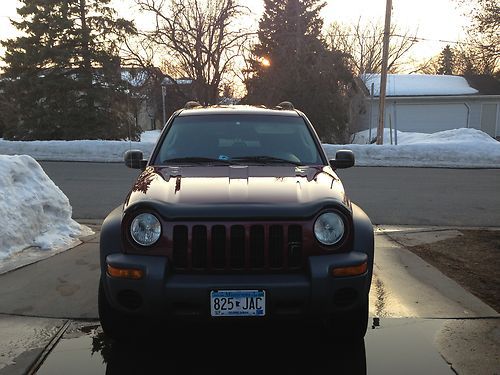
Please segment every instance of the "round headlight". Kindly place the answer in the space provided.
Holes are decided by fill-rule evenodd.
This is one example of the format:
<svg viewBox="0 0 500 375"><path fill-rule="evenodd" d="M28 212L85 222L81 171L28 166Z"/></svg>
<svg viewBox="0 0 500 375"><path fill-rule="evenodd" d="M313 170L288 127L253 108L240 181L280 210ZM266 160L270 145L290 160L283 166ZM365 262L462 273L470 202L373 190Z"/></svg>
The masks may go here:
<svg viewBox="0 0 500 375"><path fill-rule="evenodd" d="M314 225L314 233L316 237L319 242L325 245L333 245L340 241L343 236L344 232L344 223L341 217L337 214L333 212L328 212L319 216L316 221Z"/></svg>
<svg viewBox="0 0 500 375"><path fill-rule="evenodd" d="M130 233L134 241L138 244L144 246L148 246L152 245L157 242L160 237L161 233L161 225L157 217L152 214L148 213L143 213L136 216L132 222L130 228Z"/></svg>

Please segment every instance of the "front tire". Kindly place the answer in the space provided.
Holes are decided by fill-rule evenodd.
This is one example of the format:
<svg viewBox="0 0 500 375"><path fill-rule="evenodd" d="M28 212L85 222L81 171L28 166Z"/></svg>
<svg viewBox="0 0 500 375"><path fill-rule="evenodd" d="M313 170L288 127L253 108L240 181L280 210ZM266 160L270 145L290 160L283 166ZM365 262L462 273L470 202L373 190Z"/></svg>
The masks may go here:
<svg viewBox="0 0 500 375"><path fill-rule="evenodd" d="M363 340L367 330L369 309L368 297L367 295L361 306L347 312L340 314L336 314L328 318L326 324L329 337L334 338L338 338L347 341L354 342Z"/></svg>
<svg viewBox="0 0 500 375"><path fill-rule="evenodd" d="M98 310L101 326L105 335L117 341L123 341L131 339L138 336L140 331L140 321L139 317L129 315L115 309L110 305L104 290L103 281L101 280L99 284L98 299Z"/></svg>

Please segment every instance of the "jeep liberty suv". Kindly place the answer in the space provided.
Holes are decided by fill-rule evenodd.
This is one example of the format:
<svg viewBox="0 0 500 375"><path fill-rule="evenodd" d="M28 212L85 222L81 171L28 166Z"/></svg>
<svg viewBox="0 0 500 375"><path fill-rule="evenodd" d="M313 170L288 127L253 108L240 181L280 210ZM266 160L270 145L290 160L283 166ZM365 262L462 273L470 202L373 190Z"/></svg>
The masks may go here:
<svg viewBox="0 0 500 375"><path fill-rule="evenodd" d="M338 151L335 159L329 160L312 125L303 113L284 103L274 109L245 106L202 107L191 103L187 108L175 112L166 124L149 159L144 161L142 151L132 150L125 154L126 166L142 170L124 203L111 212L103 223L100 241L100 260L99 315L103 330L109 336L120 340L129 334L131 325L157 317L173 320L188 317L210 322L232 319L245 320L269 320L290 317L321 319L333 337L360 339L366 334L368 314L368 296L371 282L374 256L373 227L367 215L349 199L335 170L354 166L354 154L350 151Z"/></svg>

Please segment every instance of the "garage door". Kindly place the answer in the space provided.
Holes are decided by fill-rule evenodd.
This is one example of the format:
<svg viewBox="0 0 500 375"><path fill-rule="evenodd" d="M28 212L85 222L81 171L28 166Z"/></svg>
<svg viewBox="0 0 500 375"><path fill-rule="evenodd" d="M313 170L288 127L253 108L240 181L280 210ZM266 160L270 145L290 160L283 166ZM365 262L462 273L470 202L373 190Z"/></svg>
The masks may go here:
<svg viewBox="0 0 500 375"><path fill-rule="evenodd" d="M395 118L397 129L401 131L408 131L426 133L430 133L458 128L467 127L467 118L468 112L467 107L463 104L401 104L397 103L395 107Z"/></svg>
<svg viewBox="0 0 500 375"><path fill-rule="evenodd" d="M493 103L485 103L487 104L482 104L481 109L481 130L485 132L491 136L494 137L498 135L496 130L497 126L497 104Z"/></svg>

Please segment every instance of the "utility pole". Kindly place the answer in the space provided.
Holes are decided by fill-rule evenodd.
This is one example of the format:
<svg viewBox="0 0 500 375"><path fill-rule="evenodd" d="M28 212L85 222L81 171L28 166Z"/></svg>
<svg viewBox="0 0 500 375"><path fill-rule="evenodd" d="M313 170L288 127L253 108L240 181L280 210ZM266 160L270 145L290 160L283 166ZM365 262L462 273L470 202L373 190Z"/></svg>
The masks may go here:
<svg viewBox="0 0 500 375"><path fill-rule="evenodd" d="M162 101L163 117L163 121L161 129L165 126L166 120L166 102L165 104L166 94L167 90L165 82L162 82L161 89L162 87Z"/></svg>
<svg viewBox="0 0 500 375"><path fill-rule="evenodd" d="M379 145L383 144L384 121L385 115L385 100L386 96L387 74L388 64L389 46L389 42L391 23L392 0L386 0L386 8L385 23L383 43L382 65L381 70L381 77L379 99L379 119L377 133L377 144Z"/></svg>

